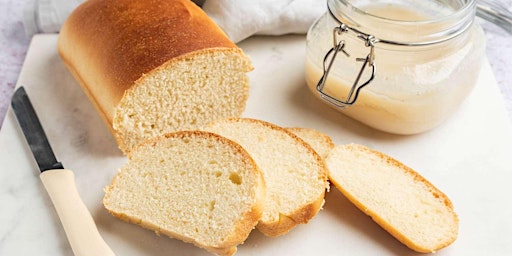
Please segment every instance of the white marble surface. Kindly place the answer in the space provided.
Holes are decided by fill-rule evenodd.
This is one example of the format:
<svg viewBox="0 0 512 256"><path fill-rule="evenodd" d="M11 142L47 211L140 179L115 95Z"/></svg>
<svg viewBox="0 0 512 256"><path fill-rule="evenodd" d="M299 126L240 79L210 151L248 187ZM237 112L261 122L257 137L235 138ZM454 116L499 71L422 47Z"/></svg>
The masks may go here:
<svg viewBox="0 0 512 256"><path fill-rule="evenodd" d="M0 128L6 112L9 101L15 85L29 45L30 39L25 36L22 22L23 10L27 3L34 1L32 0L0 0L0 41ZM512 119L512 36L506 33L492 24L483 22L483 26L487 36L487 54L496 79L498 83L502 96L505 101L509 117ZM511 9L512 9L512 0L499 0Z"/></svg>
<svg viewBox="0 0 512 256"><path fill-rule="evenodd" d="M512 173L510 159L512 148L512 128L489 65L485 65L476 88L453 117L436 129L416 136L395 136L375 131L342 115L317 100L306 87L302 70L305 53L303 36L288 36L277 38L267 37L251 38L240 45L252 59L256 68L249 75L252 84L251 93L244 116L262 119L284 126L298 126L314 128L329 134L337 145L354 142L366 145L389 154L415 169L450 197L460 220L459 238L449 247L439 251L435 255L509 255L512 250L512 208L510 201ZM27 57L27 64L21 73L19 83L24 84L57 155L66 167L75 171L77 188L105 240L119 256L146 255L169 255L177 252L181 255L208 255L205 251L179 241L156 235L135 225L125 223L109 215L102 206L103 188L110 182L116 171L126 160L121 154L108 130L94 110L92 105L66 69L55 50L57 35L39 35ZM38 177L35 164L12 113L8 111L0 136L0 200L3 206L0 211L0 255L33 255L44 256L71 255L71 251L54 209ZM286 235L276 238L267 238L257 231L252 233L237 255L342 255L344 251L351 255L417 255L393 238L351 204L334 188L327 194L325 208L307 225L301 225ZM274 72L279 67L283 72ZM487 104L481 104L483 98Z"/></svg>

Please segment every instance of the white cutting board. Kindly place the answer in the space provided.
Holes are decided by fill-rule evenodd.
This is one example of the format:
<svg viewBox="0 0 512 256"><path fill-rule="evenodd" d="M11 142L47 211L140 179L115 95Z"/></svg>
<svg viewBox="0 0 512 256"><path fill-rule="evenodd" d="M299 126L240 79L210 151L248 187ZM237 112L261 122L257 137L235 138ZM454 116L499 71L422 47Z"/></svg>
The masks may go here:
<svg viewBox="0 0 512 256"><path fill-rule="evenodd" d="M352 142L364 144L393 156L420 173L449 196L460 218L459 236L455 243L435 255L512 255L512 127L507 117L503 103L488 63L484 65L478 84L473 92L451 119L431 132L413 136L396 136L375 131L342 115L319 102L307 89L304 78L305 36L287 36L282 37L256 37L239 44L253 60L255 69L250 75L252 87L245 116L262 119L284 126L298 126L315 128L330 135L336 144ZM58 158L66 167L75 171L78 189L106 241L118 255L210 255L204 251L193 246L123 222L109 215L102 206L103 189L126 159L122 156L108 130L84 94L65 68L56 51L57 35L37 35L32 42L18 84L25 86ZM10 109L0 132L0 255L73 255L52 204L38 177L37 167ZM267 238L257 231L252 232L245 244L239 247L238 255L418 255L401 244L348 202L335 188L326 197L325 207L309 224L299 226L286 235L276 238Z"/></svg>

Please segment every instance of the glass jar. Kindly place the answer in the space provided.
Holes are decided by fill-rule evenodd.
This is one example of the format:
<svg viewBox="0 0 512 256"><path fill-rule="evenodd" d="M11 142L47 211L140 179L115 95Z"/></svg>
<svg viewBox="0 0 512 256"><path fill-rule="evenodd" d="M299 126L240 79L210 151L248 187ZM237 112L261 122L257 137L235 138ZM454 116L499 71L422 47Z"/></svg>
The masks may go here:
<svg viewBox="0 0 512 256"><path fill-rule="evenodd" d="M308 86L313 93L325 102L350 117L377 129L396 134L412 134L424 132L438 126L454 112L475 85L484 57L485 39L481 27L474 21L476 0L327 0L329 11L321 17L311 26L307 36L306 71L306 79Z"/></svg>

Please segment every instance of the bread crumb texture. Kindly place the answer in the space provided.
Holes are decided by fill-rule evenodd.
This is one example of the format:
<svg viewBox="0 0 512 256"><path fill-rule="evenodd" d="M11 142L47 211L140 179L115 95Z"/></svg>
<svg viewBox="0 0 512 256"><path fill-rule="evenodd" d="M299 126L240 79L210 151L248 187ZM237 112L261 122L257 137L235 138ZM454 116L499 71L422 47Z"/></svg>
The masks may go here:
<svg viewBox="0 0 512 256"><path fill-rule="evenodd" d="M230 49L217 49L216 51L205 50L173 60L152 72L145 75L136 81L136 85L127 91L115 110L113 125L120 147L124 152L128 152L140 143L148 139L170 132L185 130L199 129L214 120L223 118L240 116L244 110L249 93L249 82L246 73L251 67L249 61L241 56L240 52Z"/></svg>
<svg viewBox="0 0 512 256"><path fill-rule="evenodd" d="M306 143L285 129L264 121L245 118L232 118L215 121L205 129L222 135L238 143L248 151L262 171L267 189L263 215L257 227L264 235L275 236L285 234L298 224L306 223L317 214L323 204L326 187L328 186L326 166L319 155Z"/></svg>
<svg viewBox="0 0 512 256"><path fill-rule="evenodd" d="M341 146L336 146L330 153L326 160L329 171L329 177L331 182L351 201L360 209L371 217L376 222L405 245L418 252L434 252L449 245L457 238L459 220L453 209L451 201L439 190L417 173L394 159L379 152L360 145L352 144Z"/></svg>
<svg viewBox="0 0 512 256"><path fill-rule="evenodd" d="M228 255L236 252L236 245L243 243L260 218L264 186L262 176L252 158L238 145L222 137L211 133L194 131L171 133L144 143L130 154L128 163L122 167L106 190L103 202L106 209L116 216L126 221L138 224L144 227L194 244L217 254Z"/></svg>

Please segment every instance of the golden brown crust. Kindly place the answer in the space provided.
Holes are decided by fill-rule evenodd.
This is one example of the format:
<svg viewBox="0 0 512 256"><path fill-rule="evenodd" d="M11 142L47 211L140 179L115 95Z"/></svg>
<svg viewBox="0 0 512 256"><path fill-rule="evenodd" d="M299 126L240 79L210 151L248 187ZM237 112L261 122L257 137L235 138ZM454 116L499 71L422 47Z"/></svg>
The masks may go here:
<svg viewBox="0 0 512 256"><path fill-rule="evenodd" d="M172 59L193 52L210 48L225 48L240 51L227 37L221 29L197 6L190 0L175 0L171 1L151 0L136 1L132 0L90 0L77 7L63 25L60 34L58 44L59 54L100 112L107 123L112 126L113 111L127 89L133 86L134 82L142 76Z"/></svg>
<svg viewBox="0 0 512 256"><path fill-rule="evenodd" d="M385 230L406 246L415 251L425 253L431 253L441 249L451 244L456 239L456 235L452 240L448 240L438 244L435 248L426 248L416 244L409 238L405 236L401 233L387 221L382 218L376 213L369 209L348 191L347 192L339 182L331 177L329 177L331 183L333 183L347 199L353 203L356 207L369 216ZM443 202L446 207L452 214L457 226L459 221L457 215L454 211L452 203L448 197L422 176L411 168L405 165L399 161L383 153L365 146L356 144L343 145L348 151L356 151L367 152L378 157L387 163L401 169L405 174L413 177L416 183L417 182L423 183L436 198Z"/></svg>
<svg viewBox="0 0 512 256"><path fill-rule="evenodd" d="M271 237L275 237L286 234L290 231L296 226L300 224L306 224L321 210L324 203L325 191L318 199L313 202L309 204L305 205L290 215L288 216L281 213L277 222L272 222L268 223L260 221L257 226L258 230L267 236Z"/></svg>

